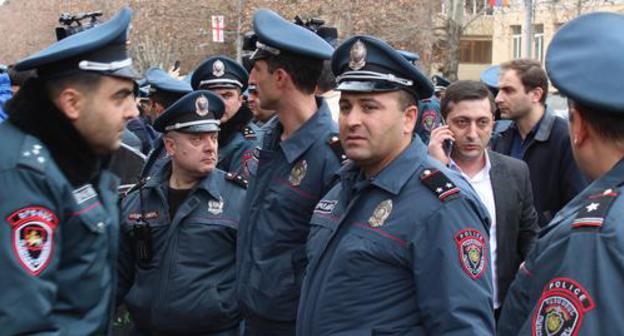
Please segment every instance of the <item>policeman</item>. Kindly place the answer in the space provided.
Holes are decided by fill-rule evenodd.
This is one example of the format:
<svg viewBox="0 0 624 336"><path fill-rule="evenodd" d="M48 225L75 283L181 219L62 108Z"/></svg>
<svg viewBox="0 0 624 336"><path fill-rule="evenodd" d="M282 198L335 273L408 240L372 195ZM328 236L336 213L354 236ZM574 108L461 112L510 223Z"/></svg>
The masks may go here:
<svg viewBox="0 0 624 336"><path fill-rule="evenodd" d="M438 127L443 121L440 111L440 102L438 98L434 96L421 99L418 102L418 110L419 112L418 117L414 131L420 138L424 144L428 145L432 130ZM418 54L403 50L397 50L401 56L402 56L409 62L418 68L418 60L420 60L420 56Z"/></svg>
<svg viewBox="0 0 624 336"><path fill-rule="evenodd" d="M448 176L449 171L429 156L420 138L412 136L418 112L415 101L419 98L432 96L432 84L425 76L385 42L369 36L353 36L337 48L332 58L332 66L341 92L340 139L346 154L352 161L339 170L339 181L316 205L312 218L307 250L309 263L302 288L297 323L297 335L494 335L494 324L490 267L488 257L488 220L482 207L463 179Z"/></svg>
<svg viewBox="0 0 624 336"><path fill-rule="evenodd" d="M149 86L149 104L146 109L146 114L154 120L163 113L163 111L173 104L183 96L193 90L189 83L174 78L165 71L159 68L151 68L146 71L145 77L146 81ZM140 177L144 178L159 170L167 162L166 154L162 137L158 137L153 145L153 149L149 154Z"/></svg>
<svg viewBox="0 0 624 336"><path fill-rule="evenodd" d="M434 89L435 97L439 100L441 100L443 96L446 89L451 83L448 79L441 75L435 75L433 76L432 77L432 81L434 85Z"/></svg>
<svg viewBox="0 0 624 336"><path fill-rule="evenodd" d="M246 185L243 179L215 168L217 163L219 120L224 112L224 105L220 98L208 91L200 90L188 94L172 105L155 121L154 128L164 134L165 148L171 159L140 188L131 192L123 202L122 233L122 249L120 256L118 299L125 302L135 322L136 335L239 335L238 327L240 316L234 293L236 233Z"/></svg>
<svg viewBox="0 0 624 336"><path fill-rule="evenodd" d="M498 329L500 335L620 335L624 329L623 311L624 299L619 293L624 289L624 279L621 275L624 270L624 228L621 223L624 212L624 198L619 195L623 191L624 178L624 100L622 79L624 72L621 56L624 51L624 15L598 12L578 17L561 28L553 38L546 55L546 68L553 85L570 100L570 136L574 157L580 168L593 182L563 208L540 234L540 238L520 270L511 288L500 319Z"/></svg>
<svg viewBox="0 0 624 336"><path fill-rule="evenodd" d="M213 56L204 61L194 72L191 78L191 84L194 89L203 89L210 90L221 97L225 103L225 112L221 120L221 130L219 134L219 160L217 167L225 171L249 176L249 170L253 161L252 152L258 146L257 137L259 128L252 122L253 114L244 102L243 92L247 89L248 74L244 67L226 56Z"/></svg>
<svg viewBox="0 0 624 336"><path fill-rule="evenodd" d="M133 79L136 75L126 49L126 39L131 18L131 9L124 8L108 22L66 38L16 64L18 70L36 69L38 77L29 80L6 106L10 118L0 125L0 213L3 220L0 226L0 286L5 289L0 297L0 335L104 335L109 331L113 304L113 285L116 280L115 264L118 247L117 179L105 168L106 156L119 147L125 122L138 114L133 95Z"/></svg>
<svg viewBox="0 0 624 336"><path fill-rule="evenodd" d="M330 59L333 48L317 35L305 28L290 23L271 11L263 9L256 12L253 19L254 29L258 37L257 49L250 58L254 63L249 80L255 83L262 108L275 110L278 116L265 125L262 149L257 152L258 162L257 171L253 170L240 226L237 256L237 288L247 335L294 335L300 286L306 264L305 244L309 229L309 220L315 205L324 193L335 172L340 166L340 147L336 135L337 128L331 117L328 106L322 98L315 98L314 94L324 59Z"/></svg>

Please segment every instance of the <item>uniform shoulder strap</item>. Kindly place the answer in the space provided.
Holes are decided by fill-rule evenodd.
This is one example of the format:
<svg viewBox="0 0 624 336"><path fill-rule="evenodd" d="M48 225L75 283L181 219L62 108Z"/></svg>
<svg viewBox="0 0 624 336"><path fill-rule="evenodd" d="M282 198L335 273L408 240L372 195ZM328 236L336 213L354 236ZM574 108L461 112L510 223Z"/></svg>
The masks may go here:
<svg viewBox="0 0 624 336"><path fill-rule="evenodd" d="M335 133L330 135L327 141L328 144L340 162L343 164L347 161L347 157L340 143L339 137Z"/></svg>
<svg viewBox="0 0 624 336"><path fill-rule="evenodd" d="M611 206L619 194L615 190L615 188L609 188L600 193L595 195L589 196L583 206L577 214L572 224L572 229L587 228L594 228L598 229L601 228Z"/></svg>
<svg viewBox="0 0 624 336"><path fill-rule="evenodd" d="M457 198L459 195L460 189L442 172L435 168L427 168L423 170L420 176L421 182L437 196L440 201L445 202Z"/></svg>
<svg viewBox="0 0 624 336"><path fill-rule="evenodd" d="M258 137L257 136L255 131L252 127L248 126L245 126L242 130L243 135L245 139L254 140Z"/></svg>
<svg viewBox="0 0 624 336"><path fill-rule="evenodd" d="M248 180L241 175L240 175L233 173L229 172L224 175L225 180L226 180L244 189L247 189L248 184Z"/></svg>

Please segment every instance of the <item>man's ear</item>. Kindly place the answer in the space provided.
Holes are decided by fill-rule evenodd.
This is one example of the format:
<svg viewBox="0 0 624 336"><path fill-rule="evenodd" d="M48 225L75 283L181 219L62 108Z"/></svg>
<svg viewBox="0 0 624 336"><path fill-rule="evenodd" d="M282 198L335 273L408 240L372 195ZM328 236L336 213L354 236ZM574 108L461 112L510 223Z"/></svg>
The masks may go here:
<svg viewBox="0 0 624 336"><path fill-rule="evenodd" d="M535 103L539 103L541 100L545 92L544 91L541 87L537 87L532 90L531 89L532 97L532 102Z"/></svg>
<svg viewBox="0 0 624 336"><path fill-rule="evenodd" d="M404 114L404 133L407 134L413 134L414 128L415 130L415 125L418 118L418 112L419 114L418 107L415 105L410 105L405 109Z"/></svg>
<svg viewBox="0 0 624 336"><path fill-rule="evenodd" d="M62 90L58 95L54 101L58 109L65 114L67 118L71 121L76 121L82 114L85 109L86 101L86 97L83 93L76 89L71 87L69 87Z"/></svg>
<svg viewBox="0 0 624 336"><path fill-rule="evenodd" d="M573 117L574 121L570 123L570 130L571 130L570 134L573 145L577 147L581 145L586 141L591 130L588 123L584 119L581 113L575 108Z"/></svg>
<svg viewBox="0 0 624 336"><path fill-rule="evenodd" d="M163 136L163 139L165 148L167 155L172 156L175 154L175 139L170 134L166 134L168 135Z"/></svg>
<svg viewBox="0 0 624 336"><path fill-rule="evenodd" d="M275 81L275 87L282 89L286 88L288 84L291 80L290 76L285 70L281 68L277 68L273 73L273 74Z"/></svg>

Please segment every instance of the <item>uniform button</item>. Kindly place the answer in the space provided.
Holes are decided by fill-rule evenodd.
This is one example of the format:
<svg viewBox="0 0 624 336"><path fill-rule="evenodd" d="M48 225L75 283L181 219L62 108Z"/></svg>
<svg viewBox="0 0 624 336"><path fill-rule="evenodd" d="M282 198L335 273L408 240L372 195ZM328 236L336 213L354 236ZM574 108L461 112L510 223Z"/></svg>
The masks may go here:
<svg viewBox="0 0 624 336"><path fill-rule="evenodd" d="M98 222L96 225L96 226L99 231L103 231L104 229L104 223L102 222Z"/></svg>

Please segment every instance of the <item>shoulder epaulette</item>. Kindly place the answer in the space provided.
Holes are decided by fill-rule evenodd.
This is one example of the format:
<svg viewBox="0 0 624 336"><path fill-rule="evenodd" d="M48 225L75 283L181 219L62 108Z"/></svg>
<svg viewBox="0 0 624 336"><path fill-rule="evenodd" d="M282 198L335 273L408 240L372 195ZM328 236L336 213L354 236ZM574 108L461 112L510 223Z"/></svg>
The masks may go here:
<svg viewBox="0 0 624 336"><path fill-rule="evenodd" d="M255 140L256 138L256 132L249 126L247 126L242 129L242 132L245 139Z"/></svg>
<svg viewBox="0 0 624 336"><path fill-rule="evenodd" d="M590 196L589 195L586 202L577 214L572 224L572 228L576 229L579 228L601 228L611 206L619 194L610 188L599 194Z"/></svg>
<svg viewBox="0 0 624 336"><path fill-rule="evenodd" d="M453 199L459 196L460 189L443 173L437 169L433 168L427 168L421 173L420 178L421 182L426 186L443 202Z"/></svg>
<svg viewBox="0 0 624 336"><path fill-rule="evenodd" d="M236 174L232 173L227 173L224 175L226 180L231 182L245 189L247 189L248 184L248 180L246 179L241 175Z"/></svg>
<svg viewBox="0 0 624 336"><path fill-rule="evenodd" d="M26 143L21 149L18 155L17 164L28 167L41 172L44 172L47 164L50 159L47 150L43 148L43 146L37 143Z"/></svg>
<svg viewBox="0 0 624 336"><path fill-rule="evenodd" d="M336 134L332 134L327 141L330 147L334 153L341 163L342 164L346 162L347 158L347 157L341 145L339 138Z"/></svg>

